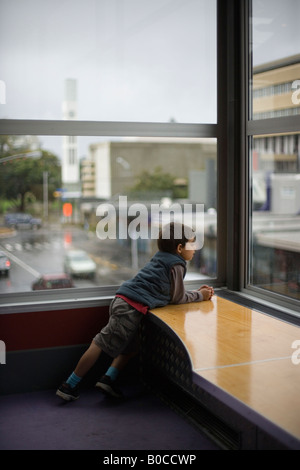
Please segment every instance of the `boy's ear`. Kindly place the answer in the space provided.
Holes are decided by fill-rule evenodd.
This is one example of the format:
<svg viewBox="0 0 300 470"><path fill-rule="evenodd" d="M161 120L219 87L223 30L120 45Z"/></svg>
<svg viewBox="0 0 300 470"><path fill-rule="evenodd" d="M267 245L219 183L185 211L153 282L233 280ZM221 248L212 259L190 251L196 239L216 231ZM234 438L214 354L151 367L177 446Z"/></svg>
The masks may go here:
<svg viewBox="0 0 300 470"><path fill-rule="evenodd" d="M176 253L179 254L182 252L182 248L183 248L182 244L178 244L176 248Z"/></svg>

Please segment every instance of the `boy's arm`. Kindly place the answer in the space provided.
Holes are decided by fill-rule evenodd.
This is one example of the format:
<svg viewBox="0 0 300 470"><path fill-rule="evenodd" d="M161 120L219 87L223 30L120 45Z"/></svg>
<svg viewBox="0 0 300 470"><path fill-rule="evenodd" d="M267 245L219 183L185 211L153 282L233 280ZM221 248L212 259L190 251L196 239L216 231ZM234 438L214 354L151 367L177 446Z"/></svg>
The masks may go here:
<svg viewBox="0 0 300 470"><path fill-rule="evenodd" d="M203 296L200 290L193 291L189 291L185 290L183 279L184 274L184 270L183 266L179 265L175 265L171 270L171 297L170 304L179 304L192 302L203 301Z"/></svg>

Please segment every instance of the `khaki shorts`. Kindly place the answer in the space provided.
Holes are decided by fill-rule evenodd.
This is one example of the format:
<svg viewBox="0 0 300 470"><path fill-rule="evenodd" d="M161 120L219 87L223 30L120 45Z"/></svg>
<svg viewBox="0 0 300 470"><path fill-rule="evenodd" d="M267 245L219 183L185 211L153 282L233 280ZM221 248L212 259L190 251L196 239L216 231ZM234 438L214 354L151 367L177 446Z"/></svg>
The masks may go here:
<svg viewBox="0 0 300 470"><path fill-rule="evenodd" d="M108 324L94 337L94 341L105 353L114 358L120 354L127 354L138 351L138 329L143 316L143 314L135 309L122 299L118 297L115 297L110 304Z"/></svg>

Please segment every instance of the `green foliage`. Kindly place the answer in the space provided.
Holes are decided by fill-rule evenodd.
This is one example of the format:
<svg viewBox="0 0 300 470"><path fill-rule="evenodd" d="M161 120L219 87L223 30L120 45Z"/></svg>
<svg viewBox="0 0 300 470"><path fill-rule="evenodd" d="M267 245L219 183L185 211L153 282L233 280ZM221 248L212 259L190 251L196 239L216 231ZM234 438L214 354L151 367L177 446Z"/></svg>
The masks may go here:
<svg viewBox="0 0 300 470"><path fill-rule="evenodd" d="M145 193L151 194L155 194L159 197L167 195L174 199L179 198L183 198L187 197L187 188L176 185L176 177L169 173L163 172L161 167L156 167L153 172L143 171L139 176L138 181L129 191L131 195L137 194L141 194Z"/></svg>
<svg viewBox="0 0 300 470"><path fill-rule="evenodd" d="M40 150L40 157L36 157L26 156L26 153L30 152L30 148L24 144L23 148L19 145L16 147L14 138L10 136L1 136L0 143L0 198L12 202L18 200L18 210L22 211L26 210L26 201L43 200L43 175L46 171L48 175L48 199L52 200L55 189L61 186L61 167L58 157L44 150ZM23 156L1 163L1 159L9 156L21 154Z"/></svg>

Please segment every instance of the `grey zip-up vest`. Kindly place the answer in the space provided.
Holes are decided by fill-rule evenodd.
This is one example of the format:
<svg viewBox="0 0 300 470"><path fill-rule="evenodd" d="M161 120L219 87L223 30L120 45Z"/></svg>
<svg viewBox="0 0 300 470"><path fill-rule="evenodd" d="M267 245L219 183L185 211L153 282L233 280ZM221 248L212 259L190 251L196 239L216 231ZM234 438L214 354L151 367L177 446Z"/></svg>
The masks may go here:
<svg viewBox="0 0 300 470"><path fill-rule="evenodd" d="M186 261L179 255L166 252L158 251L152 258L139 272L135 277L130 280L126 281L121 285L116 294L120 294L132 300L143 304L149 307L150 309L166 305L170 302L171 296L171 278L170 274L172 266L180 263L184 268L184 276L186 273Z"/></svg>

